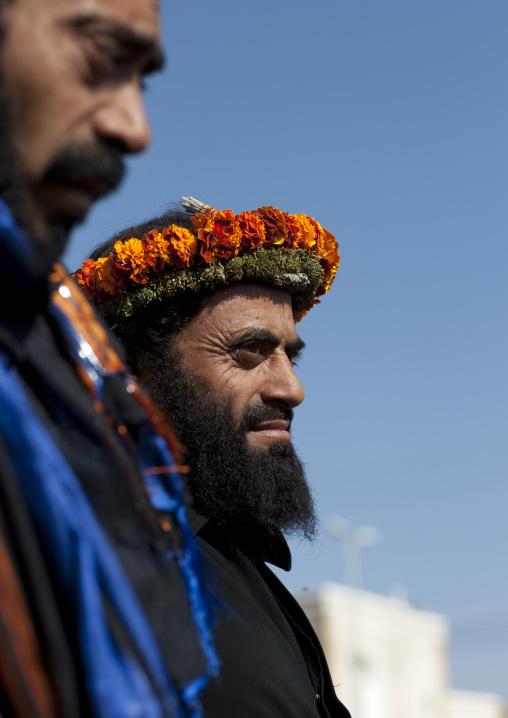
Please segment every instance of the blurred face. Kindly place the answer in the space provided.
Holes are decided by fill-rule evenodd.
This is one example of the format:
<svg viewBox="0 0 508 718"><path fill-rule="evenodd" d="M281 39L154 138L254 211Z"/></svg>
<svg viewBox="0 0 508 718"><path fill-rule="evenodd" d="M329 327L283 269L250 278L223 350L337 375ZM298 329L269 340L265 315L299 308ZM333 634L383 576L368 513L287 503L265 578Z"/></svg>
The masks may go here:
<svg viewBox="0 0 508 718"><path fill-rule="evenodd" d="M123 173L121 155L144 150L149 140L149 129L142 100L142 77L161 65L160 32L157 0L13 0L4 11L4 35L0 52L3 90L10 115L11 135L15 150L20 181L30 200L35 229L42 232L58 225L67 230L77 221L83 219L94 201L117 185Z"/></svg>
<svg viewBox="0 0 508 718"><path fill-rule="evenodd" d="M206 387L221 401L230 407L233 421L237 427L244 425L248 445L254 449L267 449L275 442L291 442L289 432L292 410L304 400L303 388L294 370L294 362L304 346L296 331L289 294L283 290L255 284L241 284L216 290L200 311L182 331L174 346L181 358L182 368L201 385Z"/></svg>

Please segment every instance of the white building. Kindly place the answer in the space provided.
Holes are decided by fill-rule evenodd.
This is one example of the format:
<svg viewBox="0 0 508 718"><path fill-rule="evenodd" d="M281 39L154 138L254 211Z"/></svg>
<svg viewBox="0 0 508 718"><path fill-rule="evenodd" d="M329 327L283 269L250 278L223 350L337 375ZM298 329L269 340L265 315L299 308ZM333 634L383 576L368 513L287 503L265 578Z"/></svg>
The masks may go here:
<svg viewBox="0 0 508 718"><path fill-rule="evenodd" d="M362 591L338 584L330 583L296 596L306 612L322 643L338 695L355 718L508 718L508 713L502 700L494 695L451 690L449 685L448 654L448 627L446 619L438 614L417 610L405 601Z"/></svg>
<svg viewBox="0 0 508 718"><path fill-rule="evenodd" d="M449 709L448 718L488 718L492 717L496 718L507 715L506 705L499 696L487 693L478 693L466 691L451 691L449 695Z"/></svg>

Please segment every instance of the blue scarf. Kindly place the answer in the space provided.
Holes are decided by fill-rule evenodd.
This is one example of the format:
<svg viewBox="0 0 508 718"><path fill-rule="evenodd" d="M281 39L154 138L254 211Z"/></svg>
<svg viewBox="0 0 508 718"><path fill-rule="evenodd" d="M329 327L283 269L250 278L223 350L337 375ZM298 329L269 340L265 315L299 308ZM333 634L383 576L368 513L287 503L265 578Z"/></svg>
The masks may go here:
<svg viewBox="0 0 508 718"><path fill-rule="evenodd" d="M58 580L75 618L85 684L94 715L98 718L200 718L199 694L210 676L217 674L219 665L211 635L213 619L209 598L201 576L200 559L194 536L186 519L182 484L167 444L150 423L149 415L138 446L140 467L151 502L156 509L170 512L180 529L183 539L183 550L166 558L178 561L208 670L179 692L173 684L147 617L76 475L31 405L15 365L7 352L0 349L0 430L14 471L20 485L45 554ZM58 303L51 302L50 310L78 370L86 375L93 388L93 398L100 399L105 376L113 372L104 367L93 349ZM0 245L2 253L22 261L24 274L30 271L33 248L17 227L7 206L0 200ZM115 641L105 616L105 600L127 632L136 651L123 651ZM133 391L129 378L125 376L126 391ZM71 294L66 286L59 292L64 297ZM174 646L175 651L184 651L186 646ZM16 272L16 266L11 266L9 272Z"/></svg>

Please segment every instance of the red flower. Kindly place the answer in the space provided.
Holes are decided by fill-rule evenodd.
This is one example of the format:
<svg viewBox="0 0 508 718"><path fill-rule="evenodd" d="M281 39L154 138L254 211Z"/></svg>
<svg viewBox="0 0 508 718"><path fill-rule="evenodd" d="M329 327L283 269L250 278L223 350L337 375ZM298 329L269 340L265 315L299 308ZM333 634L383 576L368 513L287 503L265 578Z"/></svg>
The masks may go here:
<svg viewBox="0 0 508 718"><path fill-rule="evenodd" d="M266 233L264 245L269 246L287 246L288 237L290 233L296 232L296 228L290 215L279 210L271 206L264 206L251 213L260 217L264 224Z"/></svg>
<svg viewBox="0 0 508 718"><path fill-rule="evenodd" d="M215 212L209 215L207 223L197 231L197 235L200 245L200 255L206 263L219 258L230 259L238 255L241 244L241 233L234 214L232 210L226 210L219 212Z"/></svg>
<svg viewBox="0 0 508 718"><path fill-rule="evenodd" d="M242 251L246 252L250 251L254 251L263 245L265 241L266 233L265 225L258 215L250 212L244 212L237 216L238 225L242 236L241 237Z"/></svg>

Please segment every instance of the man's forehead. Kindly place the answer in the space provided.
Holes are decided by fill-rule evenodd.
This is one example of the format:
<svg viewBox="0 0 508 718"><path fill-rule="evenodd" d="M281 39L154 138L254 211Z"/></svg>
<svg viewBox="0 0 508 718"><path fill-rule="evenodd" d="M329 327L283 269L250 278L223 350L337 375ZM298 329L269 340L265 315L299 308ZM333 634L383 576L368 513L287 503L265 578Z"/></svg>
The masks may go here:
<svg viewBox="0 0 508 718"><path fill-rule="evenodd" d="M211 330L215 325L217 330L226 333L231 337L242 335L249 331L251 327L266 328L276 336L286 340L296 338L297 334L293 318L291 297L287 291L266 285L251 283L241 283L216 289L206 300L200 313L203 322L208 323Z"/></svg>
<svg viewBox="0 0 508 718"><path fill-rule="evenodd" d="M108 20L125 26L154 39L160 37L160 0L45 0L46 11L53 11L64 16L87 17ZM39 3L41 0L17 0L19 4Z"/></svg>

